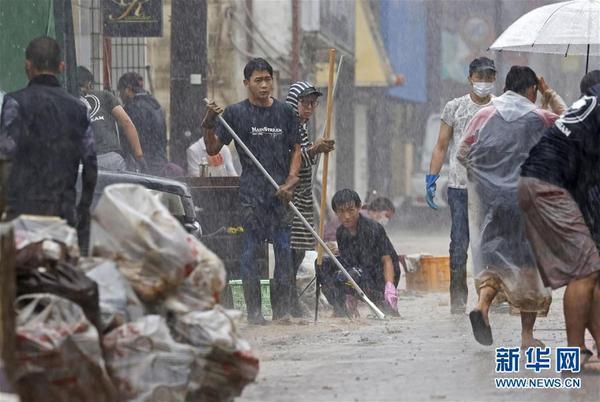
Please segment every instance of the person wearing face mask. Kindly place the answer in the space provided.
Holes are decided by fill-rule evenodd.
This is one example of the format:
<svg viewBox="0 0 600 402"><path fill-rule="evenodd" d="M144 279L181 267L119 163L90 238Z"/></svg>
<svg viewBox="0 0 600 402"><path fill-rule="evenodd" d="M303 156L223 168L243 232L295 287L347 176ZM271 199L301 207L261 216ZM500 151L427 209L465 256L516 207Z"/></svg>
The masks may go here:
<svg viewBox="0 0 600 402"><path fill-rule="evenodd" d="M491 103L496 77L496 69L493 61L485 57L480 57L475 59L470 63L468 80L471 87L469 93L461 97L450 100L445 106L442 112L438 139L433 151L429 171L425 178L426 186L426 199L429 206L434 210L438 208L434 201L436 189L436 182L439 177L440 171L449 150L449 173L447 198L452 218L449 250L451 274L450 288L451 314L465 314L468 293L466 265L469 242L468 205L466 172L456 159L457 146L462 136L464 129L475 113Z"/></svg>
<svg viewBox="0 0 600 402"><path fill-rule="evenodd" d="M564 103L558 97L552 102L556 107L552 112L538 108L535 104L538 92L548 91L547 85L539 79L531 68L524 66L513 66L506 76L505 91L502 95L492 100L491 105L477 112L467 126L457 152L457 160L466 167L469 192L469 218L472 229L470 233L475 281L479 301L469 315L475 339L483 345L491 345L493 340L489 317L489 308L495 298L507 300L512 307L520 312L522 329L521 338L522 349L545 346L532 336L537 314L546 315L551 302L551 293L544 285L537 270L536 261L525 233L525 222L518 203L517 189L521 166L533 146L538 142L546 128L550 126L565 109Z"/></svg>
<svg viewBox="0 0 600 402"><path fill-rule="evenodd" d="M366 207L367 217L379 223L384 227L388 224L390 220L395 214L395 208L392 202L388 198L384 197L379 197L370 202Z"/></svg>

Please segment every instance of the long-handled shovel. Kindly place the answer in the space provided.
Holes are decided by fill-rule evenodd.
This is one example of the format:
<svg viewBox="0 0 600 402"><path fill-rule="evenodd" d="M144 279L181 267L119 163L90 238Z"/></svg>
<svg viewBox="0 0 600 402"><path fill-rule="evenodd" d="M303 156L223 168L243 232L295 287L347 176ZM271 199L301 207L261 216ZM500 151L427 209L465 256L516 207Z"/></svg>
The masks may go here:
<svg viewBox="0 0 600 402"><path fill-rule="evenodd" d="M313 236L325 251L333 260L336 265L347 278L349 282L355 289L362 300L368 305L378 318L383 319L385 318L384 313L369 299L358 285L338 260L322 239L316 232L292 202L291 201L287 204L295 214L302 222L305 227L310 231ZM273 185L275 189L279 189L279 185L274 180L240 138L224 119L219 114L218 118L220 122L227 130L255 165L269 181ZM208 104L209 100L205 98L204 101Z"/></svg>

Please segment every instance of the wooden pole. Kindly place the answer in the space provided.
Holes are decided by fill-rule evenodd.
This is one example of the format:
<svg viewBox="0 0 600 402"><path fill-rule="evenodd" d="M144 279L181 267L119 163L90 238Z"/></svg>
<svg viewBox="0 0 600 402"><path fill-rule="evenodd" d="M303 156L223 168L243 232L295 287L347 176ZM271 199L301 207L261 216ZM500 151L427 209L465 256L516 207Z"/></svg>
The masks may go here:
<svg viewBox="0 0 600 402"><path fill-rule="evenodd" d="M14 383L15 365L16 331L14 302L16 297L15 253L13 228L10 224L2 223L0 226L0 282L3 286L0 286L0 362L4 362L4 369L10 381Z"/></svg>
<svg viewBox="0 0 600 402"><path fill-rule="evenodd" d="M336 51L335 49L329 49L329 73L328 80L327 103L327 112L324 138L329 140L330 136L333 110L333 88ZM327 205L327 191L328 173L329 153L325 153L323 163L322 185L319 221L319 235L322 239L324 233L325 217L325 213ZM322 264L323 254L324 250L319 243L317 250L318 254L317 259L317 264L320 268Z"/></svg>

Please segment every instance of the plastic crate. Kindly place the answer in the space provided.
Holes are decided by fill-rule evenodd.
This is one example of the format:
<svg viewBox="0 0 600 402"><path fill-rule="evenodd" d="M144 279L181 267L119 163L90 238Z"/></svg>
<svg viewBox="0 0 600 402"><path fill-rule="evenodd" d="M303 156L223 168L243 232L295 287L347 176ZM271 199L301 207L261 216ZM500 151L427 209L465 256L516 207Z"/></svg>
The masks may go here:
<svg viewBox="0 0 600 402"><path fill-rule="evenodd" d="M431 292L448 292L450 284L450 268L449 257L445 256L423 256L420 260L420 269L415 272L406 272L406 286L408 290L424 291Z"/></svg>
<svg viewBox="0 0 600 402"><path fill-rule="evenodd" d="M230 280L229 284L231 291L233 302L233 308L245 312L247 311L244 297L243 293L242 280ZM270 280L260 280L261 288L261 293L262 311L263 315L272 316L272 311L270 299Z"/></svg>

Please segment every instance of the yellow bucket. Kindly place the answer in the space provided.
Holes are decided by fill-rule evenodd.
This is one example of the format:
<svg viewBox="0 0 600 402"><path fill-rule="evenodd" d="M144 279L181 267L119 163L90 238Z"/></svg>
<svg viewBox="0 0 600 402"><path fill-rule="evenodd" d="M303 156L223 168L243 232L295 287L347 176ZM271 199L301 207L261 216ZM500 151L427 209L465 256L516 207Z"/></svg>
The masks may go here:
<svg viewBox="0 0 600 402"><path fill-rule="evenodd" d="M420 260L420 269L415 272L407 272L406 277L406 285L408 290L424 291L431 292L448 292L450 284L450 265L448 256L423 256Z"/></svg>

